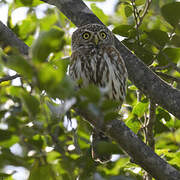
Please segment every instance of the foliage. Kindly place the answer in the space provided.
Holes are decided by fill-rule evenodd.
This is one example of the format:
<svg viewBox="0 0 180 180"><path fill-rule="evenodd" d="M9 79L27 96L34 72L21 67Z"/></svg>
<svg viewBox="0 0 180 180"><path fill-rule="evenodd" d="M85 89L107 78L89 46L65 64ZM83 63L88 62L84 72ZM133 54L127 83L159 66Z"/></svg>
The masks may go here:
<svg viewBox="0 0 180 180"><path fill-rule="evenodd" d="M118 106L118 102L107 101L103 99L103 93L98 88L93 86L77 91L74 84L69 78L67 74L68 58L63 58L71 54L70 43L71 33L74 25L67 20L63 15L54 8L50 7L45 11L45 16L39 19L35 12L37 7L42 3L38 0L28 1L20 0L9 3L9 15L7 24L17 35L21 39L30 46L30 57L25 57L9 47L1 49L1 57L0 76L2 77L9 74L9 69L13 70L21 75L22 79L0 83L0 170L1 168L0 178L11 179L12 174L5 174L4 169L7 165L20 166L24 167L29 170L29 180L44 179L51 180L70 179L106 179L110 180L117 179L142 179L144 171L138 166L130 162L130 158L113 142L112 149L118 155L116 159L105 165L98 164L92 160L90 152L90 136L92 128L82 117L78 115L72 107L74 105L87 109L93 113L99 114L103 113L107 121L119 116L112 110ZM179 24L180 16L180 3L173 0L153 1L145 17L143 17L142 22L138 25L138 20L142 15L145 4L145 0L137 0L134 7L131 0L123 0L117 4L113 14L108 16L98 7L93 3L91 7L94 13L107 25L113 25L113 32L123 38L123 43L146 63L155 73L160 74L162 78L176 88L180 87L180 71L178 66L180 61L180 28ZM157 107L155 111L156 119L154 126L154 135L156 146L155 151L176 168L180 168L179 148L180 144L180 121L174 117L161 107ZM135 86L129 81L126 102L121 111L124 120L128 126L144 140L146 139L146 134L143 130L145 123L149 116L149 99L139 92ZM12 12L18 8L24 6L29 8L27 16L24 20L13 25L11 17ZM14 144L19 144L23 153L14 153L13 148ZM135 7L139 13L135 19ZM8 57L4 60L4 53L8 53Z"/></svg>

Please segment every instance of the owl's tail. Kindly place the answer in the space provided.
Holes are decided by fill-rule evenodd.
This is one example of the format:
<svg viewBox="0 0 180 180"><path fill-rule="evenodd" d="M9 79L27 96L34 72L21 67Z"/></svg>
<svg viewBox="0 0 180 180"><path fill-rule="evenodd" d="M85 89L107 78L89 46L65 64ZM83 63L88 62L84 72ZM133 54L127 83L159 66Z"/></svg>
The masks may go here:
<svg viewBox="0 0 180 180"><path fill-rule="evenodd" d="M102 132L98 131L95 129L94 128L92 135L92 143L91 148L92 158L96 161L104 164L105 163L109 162L111 159L111 154L108 149L108 144L112 141Z"/></svg>

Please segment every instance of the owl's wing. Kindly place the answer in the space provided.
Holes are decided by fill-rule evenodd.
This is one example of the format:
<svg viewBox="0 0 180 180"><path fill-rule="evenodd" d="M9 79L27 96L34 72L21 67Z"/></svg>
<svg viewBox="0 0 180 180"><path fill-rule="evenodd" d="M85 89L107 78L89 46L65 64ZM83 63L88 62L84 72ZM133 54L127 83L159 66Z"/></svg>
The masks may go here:
<svg viewBox="0 0 180 180"><path fill-rule="evenodd" d="M110 68L109 69L110 74L109 77L111 77L112 90L113 94L113 99L118 99L123 101L125 99L126 93L126 87L128 75L126 67L124 61L119 52L114 46L106 46L104 49L104 59L107 63L110 62L111 62L109 65Z"/></svg>
<svg viewBox="0 0 180 180"><path fill-rule="evenodd" d="M119 69L119 71L121 74L125 74L124 75L127 79L128 75L127 70L123 59L118 50L113 46L109 46L106 51L108 55L112 61L112 65L113 64L117 65L117 67L121 67L121 69Z"/></svg>

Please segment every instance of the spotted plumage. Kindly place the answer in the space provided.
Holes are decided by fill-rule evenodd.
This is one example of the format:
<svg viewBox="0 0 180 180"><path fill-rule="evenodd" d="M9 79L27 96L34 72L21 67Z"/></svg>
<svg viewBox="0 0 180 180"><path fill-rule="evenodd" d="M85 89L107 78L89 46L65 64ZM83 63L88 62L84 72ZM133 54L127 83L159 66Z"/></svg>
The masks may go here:
<svg viewBox="0 0 180 180"><path fill-rule="evenodd" d="M126 89L127 71L123 60L118 51L115 47L114 42L114 37L111 31L102 25L96 24L89 24L79 28L73 33L72 38L72 52L70 65L69 72L71 78L76 81L81 81L80 87L85 87L90 84L94 84L101 88L107 88L107 98L120 101L120 107L125 98L126 93ZM97 155L95 159L101 162L105 162L105 158L99 158L99 160Z"/></svg>

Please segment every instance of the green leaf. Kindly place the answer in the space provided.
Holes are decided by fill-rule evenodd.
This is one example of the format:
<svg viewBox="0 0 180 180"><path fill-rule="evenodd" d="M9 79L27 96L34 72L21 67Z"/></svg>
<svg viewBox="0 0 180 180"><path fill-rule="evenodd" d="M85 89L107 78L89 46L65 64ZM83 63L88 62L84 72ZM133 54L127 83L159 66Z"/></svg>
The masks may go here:
<svg viewBox="0 0 180 180"><path fill-rule="evenodd" d="M1 148L0 161L1 163L2 161L5 165L9 164L17 166L23 166L27 167L27 161L25 161L25 159L19 156L14 155L10 150L11 149L5 148Z"/></svg>
<svg viewBox="0 0 180 180"><path fill-rule="evenodd" d="M102 102L101 109L104 111L113 110L117 109L120 105L120 102L119 101L111 100L105 100Z"/></svg>
<svg viewBox="0 0 180 180"><path fill-rule="evenodd" d="M166 21L170 23L171 25L175 27L178 26L178 25L180 21L180 2L172 2L174 3L165 4L161 9L162 16L164 17Z"/></svg>
<svg viewBox="0 0 180 180"><path fill-rule="evenodd" d="M33 34L36 30L37 25L36 18L35 14L30 14L26 19L22 21L20 25L18 25L18 33L21 38L24 39L28 38L31 34Z"/></svg>
<svg viewBox="0 0 180 180"><path fill-rule="evenodd" d="M29 7L34 7L40 5L38 4L42 4L42 2L38 0L14 0L15 8L26 6Z"/></svg>
<svg viewBox="0 0 180 180"><path fill-rule="evenodd" d="M148 49L138 45L134 45L134 48L133 48L135 52L135 53L142 61L148 65L152 64L153 60L153 53Z"/></svg>
<svg viewBox="0 0 180 180"><path fill-rule="evenodd" d="M24 104L27 111L31 117L35 117L40 110L40 104L38 100L35 96L30 95L28 92L24 91L22 91L21 94L22 100Z"/></svg>
<svg viewBox="0 0 180 180"><path fill-rule="evenodd" d="M1 179L8 180L10 178L7 179L7 177L11 177L12 174L0 173L0 179Z"/></svg>
<svg viewBox="0 0 180 180"><path fill-rule="evenodd" d="M1 142L0 143L1 148L2 147L9 148L14 144L18 142L19 142L19 137L18 137L14 135L13 134L10 138ZM12 134L10 134L8 133L7 138ZM2 132L1 131L0 135L4 134Z"/></svg>
<svg viewBox="0 0 180 180"><path fill-rule="evenodd" d="M126 125L135 133L137 133L141 127L140 121L135 117L134 116L130 116L126 121Z"/></svg>
<svg viewBox="0 0 180 180"><path fill-rule="evenodd" d="M41 67L40 65L40 68L38 72L38 77L39 85L41 90L45 89L46 90L51 89L51 87L54 88L59 82L60 84L60 82L64 76L64 73L58 69L57 69L50 64L45 63L44 65L43 63Z"/></svg>
<svg viewBox="0 0 180 180"><path fill-rule="evenodd" d="M49 63L40 64L37 74L38 86L41 90L46 90L47 93L53 97L58 97L65 98L70 97L73 95L74 89L74 82L72 82L70 78L66 76L66 71L68 63L66 60L59 60L59 62L57 62L54 64L47 64Z"/></svg>
<svg viewBox="0 0 180 180"><path fill-rule="evenodd" d="M30 175L28 180L52 180L56 179L56 176L54 171L53 170L51 165L49 164L41 164L37 161L36 161L33 166L30 172Z"/></svg>
<svg viewBox="0 0 180 180"><path fill-rule="evenodd" d="M34 136L29 138L28 140L27 138L27 143L33 145L35 148L42 149L43 145L43 141L41 136L38 134Z"/></svg>
<svg viewBox="0 0 180 180"><path fill-rule="evenodd" d="M105 141L99 141L97 145L97 150L100 155L115 154L119 154L121 151L119 147L115 144L110 143Z"/></svg>
<svg viewBox="0 0 180 180"><path fill-rule="evenodd" d="M155 127L154 128L155 134L159 134L165 132L169 132L169 128L160 121L158 120L156 121L155 122Z"/></svg>
<svg viewBox="0 0 180 180"><path fill-rule="evenodd" d="M145 0L135 0L135 5L138 6L145 4Z"/></svg>
<svg viewBox="0 0 180 180"><path fill-rule="evenodd" d="M171 62L177 63L180 59L180 48L165 48L164 50L159 53L157 57L159 64L163 66L163 65L167 65L170 61Z"/></svg>
<svg viewBox="0 0 180 180"><path fill-rule="evenodd" d="M131 85L127 87L129 88L127 89L133 90L137 90L137 87L135 85Z"/></svg>
<svg viewBox="0 0 180 180"><path fill-rule="evenodd" d="M113 111L114 112L109 112L104 115L104 120L105 122L110 121L114 119L116 119L120 116L119 115L118 113Z"/></svg>
<svg viewBox="0 0 180 180"><path fill-rule="evenodd" d="M141 102L138 102L134 107L132 113L138 116L138 117L142 117L147 109L148 108L148 104L150 104L145 100Z"/></svg>
<svg viewBox="0 0 180 180"><path fill-rule="evenodd" d="M9 60L5 63L5 67L6 66L9 68L14 70L21 75L27 77L29 79L31 79L34 72L33 73L33 69L29 62L20 55L16 54L12 54L14 55L10 55L7 59Z"/></svg>
<svg viewBox="0 0 180 180"><path fill-rule="evenodd" d="M101 96L101 94L99 88L93 85L89 85L89 86L85 88L81 88L79 91L79 95L84 96L91 102L94 102L95 103L99 101Z"/></svg>
<svg viewBox="0 0 180 180"><path fill-rule="evenodd" d="M176 166L180 168L180 152L176 152L175 154L173 151L173 158L167 162L170 163L172 165Z"/></svg>
<svg viewBox="0 0 180 180"><path fill-rule="evenodd" d="M116 27L111 31L114 33L120 35L124 37L128 37L129 35L129 31L131 30L133 26L131 25L120 25Z"/></svg>
<svg viewBox="0 0 180 180"><path fill-rule="evenodd" d="M11 86L8 90L7 92L10 94L11 94L11 96L21 97L22 87L16 86Z"/></svg>
<svg viewBox="0 0 180 180"><path fill-rule="evenodd" d="M172 42L170 43L177 47L180 47L180 36L175 34L172 38L170 42Z"/></svg>
<svg viewBox="0 0 180 180"><path fill-rule="evenodd" d="M38 21L40 21L40 29L43 30L49 30L57 21L57 16L54 14L48 14L50 15L46 16Z"/></svg>
<svg viewBox="0 0 180 180"><path fill-rule="evenodd" d="M162 108L158 107L156 111L156 118L157 120L161 120L163 118L167 121L169 121L171 118L170 114L165 110Z"/></svg>
<svg viewBox="0 0 180 180"><path fill-rule="evenodd" d="M125 9L124 9L126 17L128 17L132 15L133 11L131 7L132 6L125 6Z"/></svg>
<svg viewBox="0 0 180 180"><path fill-rule="evenodd" d="M159 47L162 48L166 45L167 42L168 44L169 38L167 32L159 30L160 29L155 29L149 32L145 32L148 34L149 38L155 42L155 45L158 49Z"/></svg>
<svg viewBox="0 0 180 180"><path fill-rule="evenodd" d="M49 31L41 32L38 38L33 44L31 49L30 50L32 57L33 61L43 62L46 61L47 58L51 52L55 52L60 51L63 47L65 42L63 38L64 34L64 30L63 32L60 28L54 27Z"/></svg>
<svg viewBox="0 0 180 180"><path fill-rule="evenodd" d="M91 9L96 16L100 19L101 19L101 21L105 24L106 24L108 20L108 16L105 14L104 14L103 10L98 7L97 7L95 3L92 3L91 5Z"/></svg>
<svg viewBox="0 0 180 180"><path fill-rule="evenodd" d="M4 141L10 139L13 133L11 131L5 130L0 129L0 141Z"/></svg>

